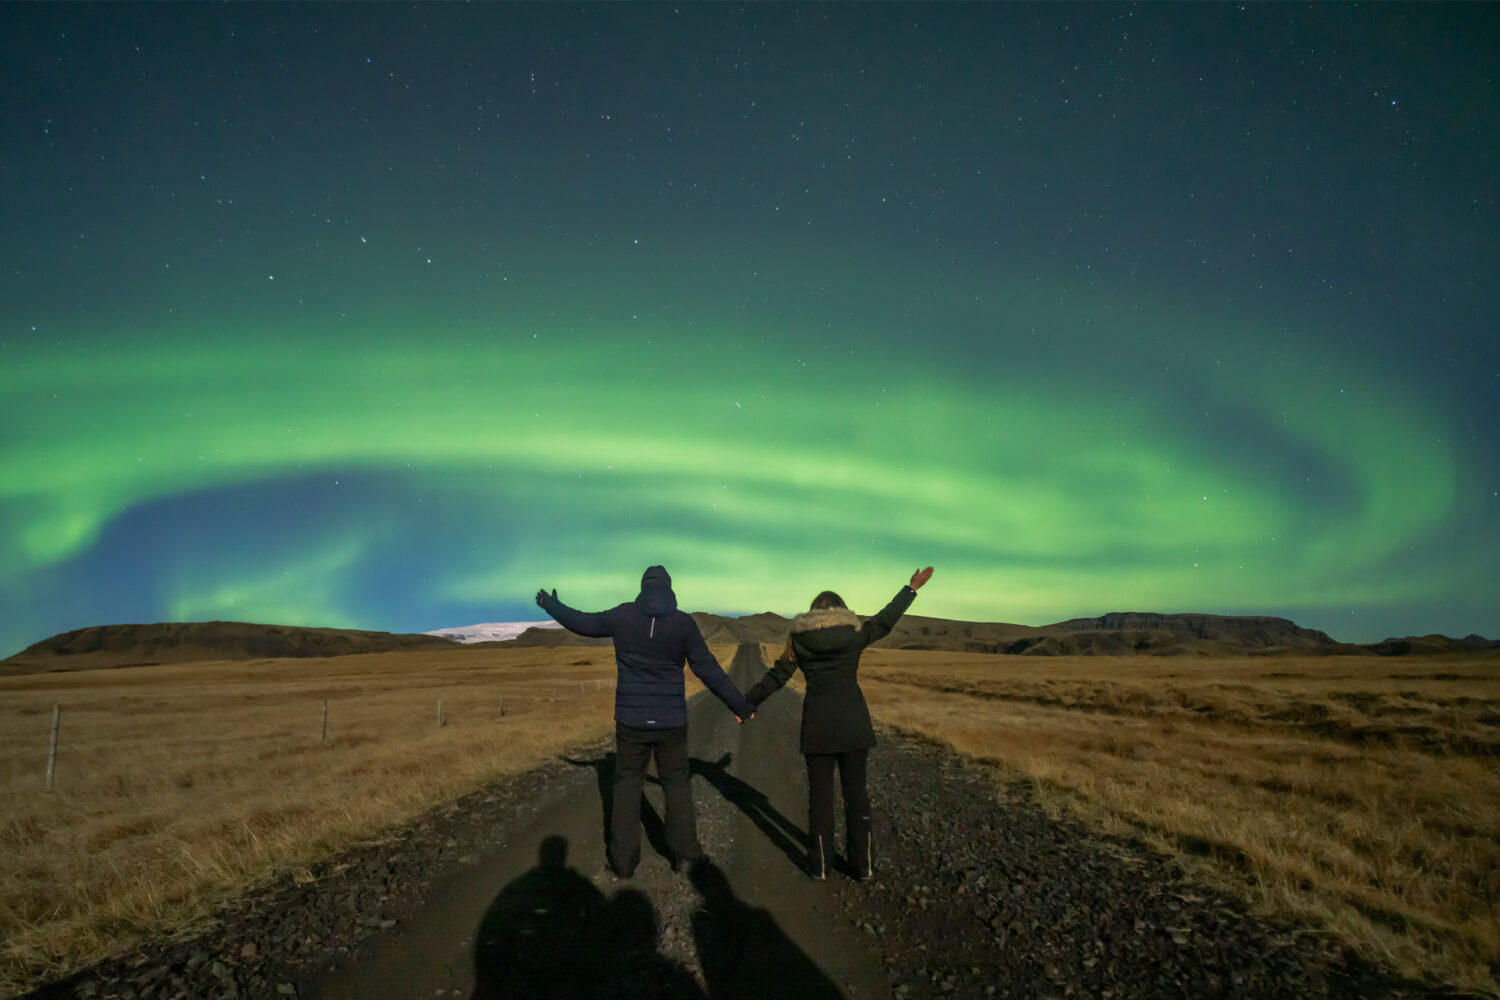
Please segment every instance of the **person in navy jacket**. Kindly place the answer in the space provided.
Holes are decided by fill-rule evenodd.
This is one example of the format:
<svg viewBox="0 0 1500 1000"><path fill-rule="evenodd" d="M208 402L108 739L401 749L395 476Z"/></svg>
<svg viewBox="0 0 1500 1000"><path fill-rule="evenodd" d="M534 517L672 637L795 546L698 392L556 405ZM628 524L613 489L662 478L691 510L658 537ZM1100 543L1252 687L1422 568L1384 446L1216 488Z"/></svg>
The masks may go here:
<svg viewBox="0 0 1500 1000"><path fill-rule="evenodd" d="M615 702L616 754L613 795L607 853L609 867L619 878L632 875L640 859L640 819L641 787L648 762L654 756L665 799L665 834L675 867L682 869L702 856L689 782L684 662L741 722L752 717L753 709L713 657L693 617L678 609L668 572L660 565L646 569L638 597L604 612L588 613L572 609L544 590L537 592L536 603L563 627L583 636L613 638L618 670Z"/></svg>

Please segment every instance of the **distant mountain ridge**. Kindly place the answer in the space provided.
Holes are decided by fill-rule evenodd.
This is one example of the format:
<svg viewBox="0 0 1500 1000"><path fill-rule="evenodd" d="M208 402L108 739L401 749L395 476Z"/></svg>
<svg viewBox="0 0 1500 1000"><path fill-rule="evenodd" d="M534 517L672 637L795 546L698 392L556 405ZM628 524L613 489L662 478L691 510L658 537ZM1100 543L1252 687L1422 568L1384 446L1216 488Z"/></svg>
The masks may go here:
<svg viewBox="0 0 1500 1000"><path fill-rule="evenodd" d="M74 630L45 639L0 662L0 674L207 661L340 656L374 652L452 649L452 641L429 635L217 621L207 622L105 625Z"/></svg>
<svg viewBox="0 0 1500 1000"><path fill-rule="evenodd" d="M1072 619L1044 626L948 620L907 614L874 648L952 651L1034 656L1063 655L1245 656L1250 655L1432 655L1500 648L1500 641L1473 635L1458 640L1439 635L1387 639L1371 645L1338 642L1322 631L1301 627L1287 619L1265 616L1232 616L1185 613L1114 612L1097 617ZM709 644L784 643L791 620L769 612L735 618L699 612L692 614ZM608 639L588 639L563 631L530 629L502 646L606 645Z"/></svg>
<svg viewBox="0 0 1500 1000"><path fill-rule="evenodd" d="M1131 655L1221 657L1236 656L1345 655L1394 656L1459 654L1500 648L1500 641L1472 635L1459 639L1438 635L1386 639L1372 644L1341 643L1320 632L1276 617L1116 612L1093 618L1078 618L1043 626L961 621L906 615L875 648L1044 656ZM74 630L39 642L0 662L0 674L191 662L335 656L394 651L451 650L462 643L446 634L470 634L464 648L608 646L609 638L583 638L558 627L528 627L512 640L476 641L478 628L503 632L529 623L502 623L414 634L215 621L211 622L107 625ZM716 646L746 643L781 644L788 635L790 620L770 611L736 618L699 612L692 614L707 642Z"/></svg>

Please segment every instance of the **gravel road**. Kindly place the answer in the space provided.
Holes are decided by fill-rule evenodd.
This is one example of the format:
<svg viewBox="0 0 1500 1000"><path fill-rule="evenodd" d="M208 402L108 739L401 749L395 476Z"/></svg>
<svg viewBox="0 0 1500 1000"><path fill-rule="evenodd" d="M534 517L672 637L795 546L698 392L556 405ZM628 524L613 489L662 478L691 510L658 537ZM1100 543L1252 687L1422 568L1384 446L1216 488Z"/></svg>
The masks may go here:
<svg viewBox="0 0 1500 1000"><path fill-rule="evenodd" d="M744 727L708 694L690 704L690 749L700 837L711 861L682 874L670 870L661 833L661 789L648 783L644 858L633 878L615 882L603 868L604 819L613 762L612 746L590 747L464 798L314 869L312 882L279 881L225 908L212 928L192 938L155 943L27 995L30 1000L300 997L336 1000L533 997L624 998L1098 997L1391 998L1452 996L1395 979L1299 928L1256 920L1238 903L1195 885L1164 859L1047 818L1020 784L997 793L994 777L936 746L885 730L869 764L875 811L876 879L859 884L841 873L820 884L804 875L806 778L797 743L801 698L784 688ZM730 674L743 690L765 672L759 647L746 644L736 655Z"/></svg>

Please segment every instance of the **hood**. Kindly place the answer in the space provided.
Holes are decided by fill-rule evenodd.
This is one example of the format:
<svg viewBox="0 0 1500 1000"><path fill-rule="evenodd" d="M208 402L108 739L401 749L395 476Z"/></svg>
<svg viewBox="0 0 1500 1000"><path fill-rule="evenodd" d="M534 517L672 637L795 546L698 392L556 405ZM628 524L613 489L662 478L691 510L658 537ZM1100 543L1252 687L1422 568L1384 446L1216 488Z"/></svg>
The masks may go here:
<svg viewBox="0 0 1500 1000"><path fill-rule="evenodd" d="M795 634L821 629L848 626L857 629L861 626L861 620L848 608L827 608L808 611L797 615L793 620L790 631Z"/></svg>
<svg viewBox="0 0 1500 1000"><path fill-rule="evenodd" d="M665 615L677 609L677 602L671 586L671 579L664 567L657 565L648 568L643 575L640 594L636 598L635 603L638 609L645 614L654 618Z"/></svg>
<svg viewBox="0 0 1500 1000"><path fill-rule="evenodd" d="M811 653L831 653L840 651L856 641L856 632L861 626L861 620L848 608L828 608L808 611L797 615L793 620L790 630L797 644Z"/></svg>

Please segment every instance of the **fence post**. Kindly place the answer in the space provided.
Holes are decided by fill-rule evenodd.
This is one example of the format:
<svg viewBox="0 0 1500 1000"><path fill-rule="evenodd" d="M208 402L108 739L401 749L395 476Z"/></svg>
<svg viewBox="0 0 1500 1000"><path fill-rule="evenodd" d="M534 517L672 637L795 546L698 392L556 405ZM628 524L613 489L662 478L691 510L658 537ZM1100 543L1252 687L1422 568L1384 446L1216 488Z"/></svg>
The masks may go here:
<svg viewBox="0 0 1500 1000"><path fill-rule="evenodd" d="M322 702L322 730L321 741L326 743L328 712L328 701L325 697Z"/></svg>
<svg viewBox="0 0 1500 1000"><path fill-rule="evenodd" d="M52 790L54 783L55 761L60 723L60 704L54 704L54 713L50 736L48 761L46 775L46 790Z"/></svg>

